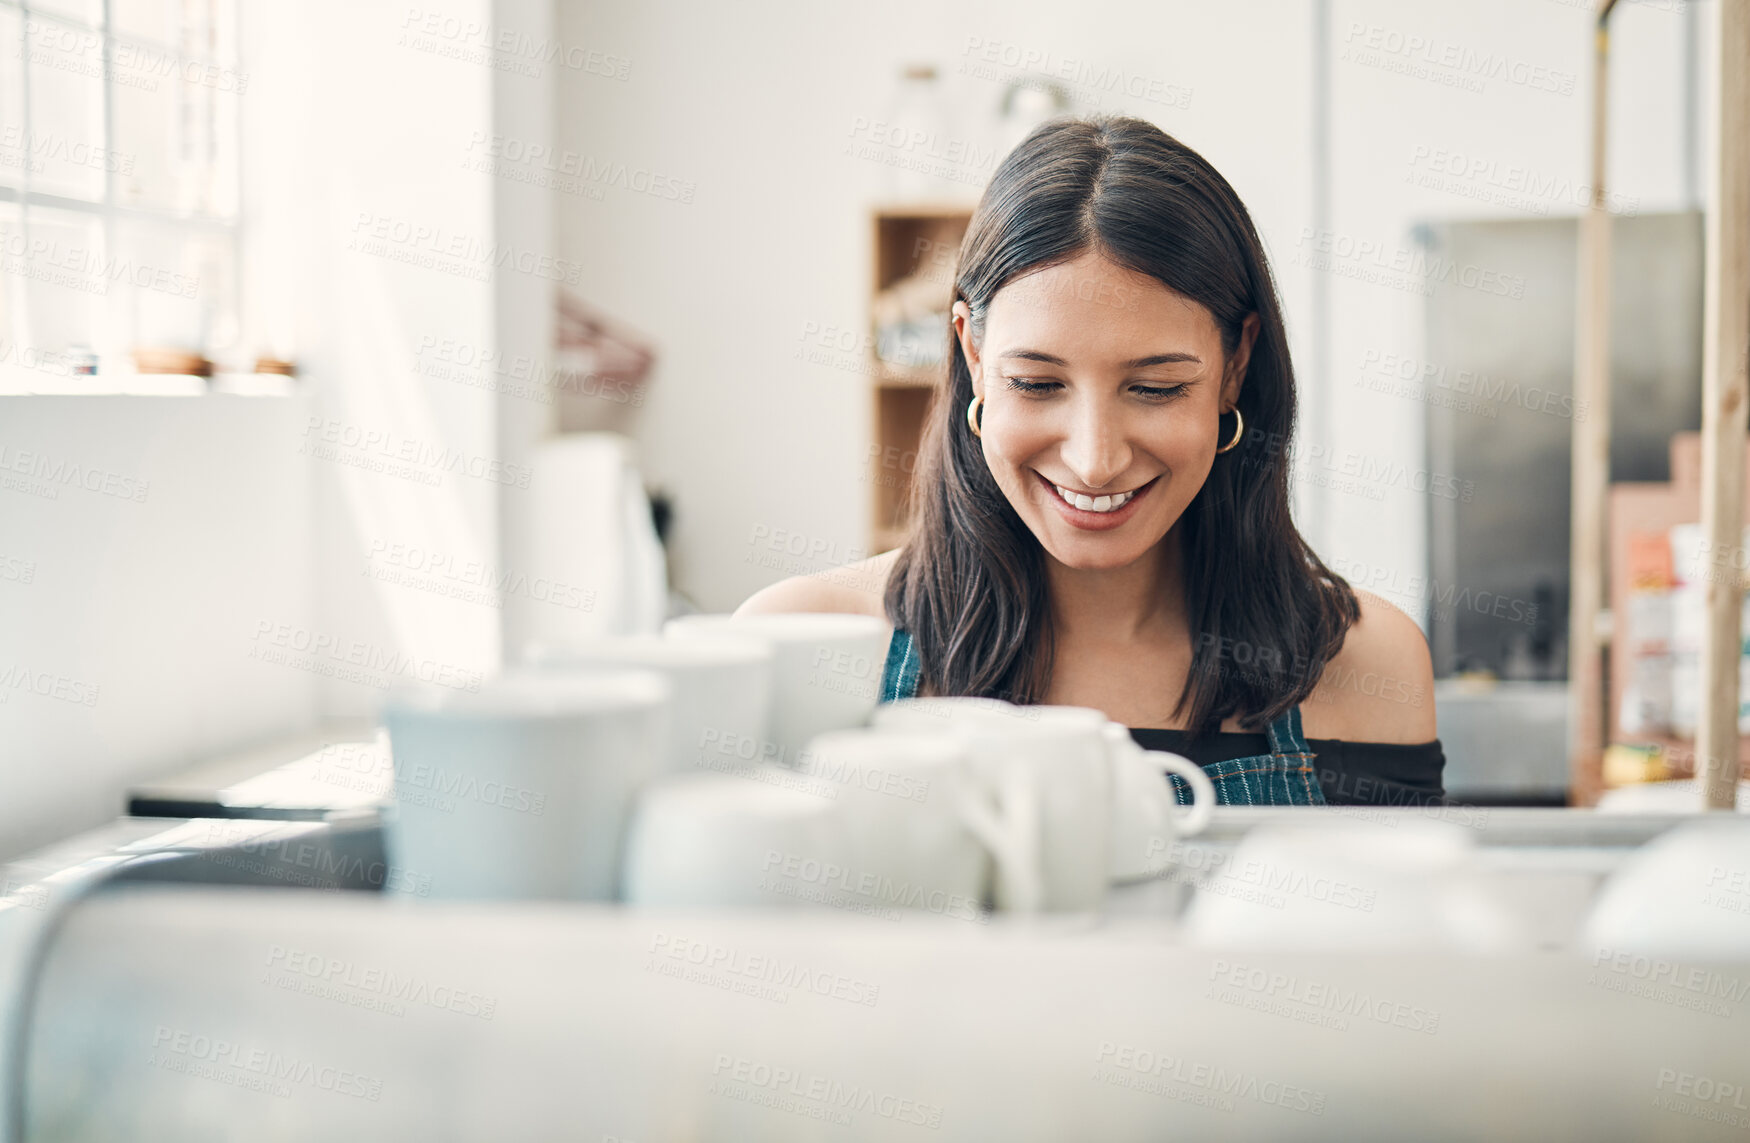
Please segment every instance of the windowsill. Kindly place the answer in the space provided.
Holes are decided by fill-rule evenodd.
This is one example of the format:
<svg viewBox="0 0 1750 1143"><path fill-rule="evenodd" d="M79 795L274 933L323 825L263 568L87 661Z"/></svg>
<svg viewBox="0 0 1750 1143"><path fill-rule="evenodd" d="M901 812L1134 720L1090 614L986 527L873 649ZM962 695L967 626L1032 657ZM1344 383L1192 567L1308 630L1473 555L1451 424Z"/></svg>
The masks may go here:
<svg viewBox="0 0 1750 1143"><path fill-rule="evenodd" d="M274 374L238 373L218 373L209 378L186 375L117 373L93 375L57 375L25 370L0 370L0 396L120 396L197 397L212 394L269 397L292 396L302 388L297 378Z"/></svg>

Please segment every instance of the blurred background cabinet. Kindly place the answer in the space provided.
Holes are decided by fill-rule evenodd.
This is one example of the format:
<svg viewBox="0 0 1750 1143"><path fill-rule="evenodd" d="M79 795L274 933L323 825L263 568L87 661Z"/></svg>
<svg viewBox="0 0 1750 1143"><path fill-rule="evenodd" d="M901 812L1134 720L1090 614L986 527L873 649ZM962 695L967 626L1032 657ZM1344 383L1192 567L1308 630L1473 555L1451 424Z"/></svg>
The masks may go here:
<svg viewBox="0 0 1750 1143"><path fill-rule="evenodd" d="M870 551L875 554L896 547L906 538L911 483L925 421L946 366L947 320L960 244L972 214L968 206L925 204L879 208L873 214L873 274L869 347L873 402L872 441L868 460L872 499Z"/></svg>

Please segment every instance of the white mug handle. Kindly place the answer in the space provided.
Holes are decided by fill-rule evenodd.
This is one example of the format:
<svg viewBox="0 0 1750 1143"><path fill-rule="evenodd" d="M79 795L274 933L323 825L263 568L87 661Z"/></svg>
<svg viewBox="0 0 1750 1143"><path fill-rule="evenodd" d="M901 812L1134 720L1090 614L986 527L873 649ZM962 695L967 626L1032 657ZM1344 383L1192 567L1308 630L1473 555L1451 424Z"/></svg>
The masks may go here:
<svg viewBox="0 0 1750 1143"><path fill-rule="evenodd" d="M1115 767L1143 768L1149 777L1135 781L1136 788L1146 791L1143 809L1148 820L1159 828L1170 829L1176 836L1190 836L1204 829L1211 818L1216 799L1212 781L1200 767L1181 756L1162 751L1145 750L1137 744L1127 728L1113 720L1105 726L1105 735ZM1192 804L1188 807L1180 807L1171 784L1161 777L1159 770L1168 770L1188 782L1192 792Z"/></svg>
<svg viewBox="0 0 1750 1143"><path fill-rule="evenodd" d="M1190 786L1193 801L1189 807L1182 807L1177 801L1170 782L1159 782L1164 800L1171 808L1161 815L1161 820L1173 820L1173 829L1181 836L1190 836L1202 831L1211 819L1216 801L1213 783L1202 767L1182 756L1163 751L1147 750L1135 757L1153 772L1163 770L1178 775ZM1176 821L1172 817L1182 808L1187 811Z"/></svg>
<svg viewBox="0 0 1750 1143"><path fill-rule="evenodd" d="M979 782L964 771L956 784L955 805L965 826L992 853L1004 905L1016 912L1037 912L1043 907L1042 858L1040 843L1040 807L1037 786L1026 766L1005 763L1001 771L1001 812L991 807Z"/></svg>

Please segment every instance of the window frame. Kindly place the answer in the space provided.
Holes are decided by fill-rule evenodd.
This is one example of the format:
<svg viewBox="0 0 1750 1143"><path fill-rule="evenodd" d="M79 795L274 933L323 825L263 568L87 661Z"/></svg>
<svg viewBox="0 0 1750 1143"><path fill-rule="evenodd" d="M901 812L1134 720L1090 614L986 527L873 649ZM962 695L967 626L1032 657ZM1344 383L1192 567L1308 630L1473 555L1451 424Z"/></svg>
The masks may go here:
<svg viewBox="0 0 1750 1143"><path fill-rule="evenodd" d="M0 182L0 204L14 206L27 250L31 239L33 210L87 217L97 222L106 261L116 257L118 231L128 223L142 223L174 232L178 242L194 236L224 239L227 280L223 286L200 287L196 297L216 303L216 309L227 314L239 339L243 336L242 292L243 180L241 105L231 116L221 141L217 97L241 98L241 92L218 93L206 102L205 138L210 140L212 162L228 152L234 191L230 214L211 210L183 210L121 201L121 175L109 161L104 164L101 195L90 199L34 187L33 75L44 67L32 61L32 21L42 21L78 34L96 36L101 47L99 138L91 141L108 155L120 154L116 146L117 103L116 60L118 44L137 47L173 60L177 71L170 82L187 85L182 73L186 67L225 68L240 76L240 14L233 8L228 41L219 55L192 54L173 44L113 28L113 0L97 0L98 23L26 0L0 0L0 11L16 14L20 133L24 155L15 183ZM22 368L17 360L6 360L4 370L22 389L0 378L0 393L119 392L102 379L136 376L119 336L112 300L106 293L93 326L91 351L98 356L96 376ZM28 283L22 276L2 271L14 301L10 358L23 349L34 349L39 356L64 350L38 344ZM186 0L173 0L179 22L184 19ZM43 382L20 375L46 372ZM203 354L215 349L209 331ZM137 393L137 383L122 387Z"/></svg>

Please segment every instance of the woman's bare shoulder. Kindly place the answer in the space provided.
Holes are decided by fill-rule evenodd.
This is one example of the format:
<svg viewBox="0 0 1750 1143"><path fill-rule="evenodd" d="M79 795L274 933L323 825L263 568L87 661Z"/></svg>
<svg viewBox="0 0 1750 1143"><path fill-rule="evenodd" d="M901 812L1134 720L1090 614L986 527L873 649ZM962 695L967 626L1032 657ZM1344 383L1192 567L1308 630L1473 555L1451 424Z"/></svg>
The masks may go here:
<svg viewBox="0 0 1750 1143"><path fill-rule="evenodd" d="M1348 631L1344 643L1301 710L1307 737L1377 743L1416 744L1432 741L1437 735L1431 656L1420 627L1408 615L1382 597L1357 589L1361 617Z"/></svg>
<svg viewBox="0 0 1750 1143"><path fill-rule="evenodd" d="M884 600L887 581L899 554L899 548L821 572L787 578L754 593L736 611L737 615L778 613L819 612L865 614L887 620Z"/></svg>

